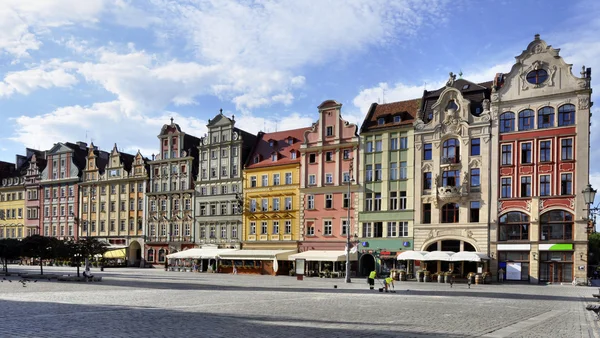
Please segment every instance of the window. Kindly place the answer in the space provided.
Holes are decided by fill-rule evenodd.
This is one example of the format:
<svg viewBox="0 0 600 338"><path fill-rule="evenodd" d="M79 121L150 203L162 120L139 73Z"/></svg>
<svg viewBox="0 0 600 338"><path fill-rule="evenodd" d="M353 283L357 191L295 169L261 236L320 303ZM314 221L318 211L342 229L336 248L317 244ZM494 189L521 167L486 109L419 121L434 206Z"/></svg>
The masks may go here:
<svg viewBox="0 0 600 338"><path fill-rule="evenodd" d="M328 150L325 154L325 160L328 161L333 161L333 152L329 151Z"/></svg>
<svg viewBox="0 0 600 338"><path fill-rule="evenodd" d="M326 129L326 136L333 136L333 126L327 126Z"/></svg>
<svg viewBox="0 0 600 338"><path fill-rule="evenodd" d="M227 185L223 185L222 187L221 185L221 194L226 194L228 193L228 189Z"/></svg>
<svg viewBox="0 0 600 338"><path fill-rule="evenodd" d="M227 149L222 149L221 152L221 156L223 157L227 157Z"/></svg>
<svg viewBox="0 0 600 338"><path fill-rule="evenodd" d="M478 201L471 201L470 204L470 222L476 223L479 222L479 218L480 202Z"/></svg>
<svg viewBox="0 0 600 338"><path fill-rule="evenodd" d="M569 138L570 139L562 139L561 142L561 160L573 160L573 139Z"/></svg>
<svg viewBox="0 0 600 338"><path fill-rule="evenodd" d="M261 210L264 211L268 211L268 199L264 198L261 201Z"/></svg>
<svg viewBox="0 0 600 338"><path fill-rule="evenodd" d="M325 197L325 208L328 209L332 209L333 207L333 195L331 194L326 194Z"/></svg>
<svg viewBox="0 0 600 338"><path fill-rule="evenodd" d="M499 220L499 241L522 240L529 240L529 216L523 213L519 212L510 212L501 216Z"/></svg>
<svg viewBox="0 0 600 338"><path fill-rule="evenodd" d="M541 231L541 236L540 240L544 241L553 240L573 240L573 215L564 211L556 210L542 214L540 223Z"/></svg>
<svg viewBox="0 0 600 338"><path fill-rule="evenodd" d="M372 142L367 142L366 145L366 152L368 153L373 152L373 146Z"/></svg>
<svg viewBox="0 0 600 338"><path fill-rule="evenodd" d="M382 179L382 165L380 164L375 164L375 181L381 181Z"/></svg>
<svg viewBox="0 0 600 338"><path fill-rule="evenodd" d="M221 176L226 177L227 175L227 166L222 166L221 169Z"/></svg>
<svg viewBox="0 0 600 338"><path fill-rule="evenodd" d="M331 236L332 234L332 222L333 221L327 220L323 222L323 235L327 236Z"/></svg>
<svg viewBox="0 0 600 338"><path fill-rule="evenodd" d="M500 196L503 198L508 198L512 197L512 178L508 177L502 177L501 182L502 188L502 192Z"/></svg>
<svg viewBox="0 0 600 338"><path fill-rule="evenodd" d="M432 173L430 172L425 172L423 175L423 188L424 190L428 190L432 188Z"/></svg>
<svg viewBox="0 0 600 338"><path fill-rule="evenodd" d="M228 213L228 203L226 202L222 202L220 205L220 215L227 215Z"/></svg>
<svg viewBox="0 0 600 338"><path fill-rule="evenodd" d="M479 156L480 154L480 139L478 138L474 138L476 139L471 139L471 156Z"/></svg>
<svg viewBox="0 0 600 338"><path fill-rule="evenodd" d="M154 251L153 249L149 249L147 252L147 260L150 262L154 262Z"/></svg>
<svg viewBox="0 0 600 338"><path fill-rule="evenodd" d="M401 116L399 115L397 115L393 117L394 124L395 123L400 123L401 121Z"/></svg>
<svg viewBox="0 0 600 338"><path fill-rule="evenodd" d="M387 222L387 237L397 237L398 233L397 232L397 222Z"/></svg>
<svg viewBox="0 0 600 338"><path fill-rule="evenodd" d="M307 209L312 210L314 209L314 195L308 195L307 198Z"/></svg>
<svg viewBox="0 0 600 338"><path fill-rule="evenodd" d="M470 171L470 185L471 189L475 191L479 190L481 185L480 176L480 169L478 168L472 168Z"/></svg>
<svg viewBox="0 0 600 338"><path fill-rule="evenodd" d="M408 222L398 222L398 235L401 237L408 237Z"/></svg>
<svg viewBox="0 0 600 338"><path fill-rule="evenodd" d="M407 195L406 191L400 191L399 194L400 198L399 199L399 209L402 210L406 210L407 208Z"/></svg>
<svg viewBox="0 0 600 338"><path fill-rule="evenodd" d="M272 202L273 204L273 211L279 211L280 209L280 199L278 198L273 198Z"/></svg>
<svg viewBox="0 0 600 338"><path fill-rule="evenodd" d="M268 234L268 226L266 221L262 221L261 224L261 234Z"/></svg>
<svg viewBox="0 0 600 338"><path fill-rule="evenodd" d="M447 170L449 171L444 171L442 174L442 186L445 187L459 187L460 185L460 171L458 170Z"/></svg>
<svg viewBox="0 0 600 338"><path fill-rule="evenodd" d="M343 159L346 160L350 159L351 150L349 149L344 149L343 152Z"/></svg>
<svg viewBox="0 0 600 338"><path fill-rule="evenodd" d="M250 235L255 235L256 233L256 222L250 222Z"/></svg>
<svg viewBox="0 0 600 338"><path fill-rule="evenodd" d="M373 180L373 176L372 165L366 165L366 181L369 182Z"/></svg>
<svg viewBox="0 0 600 338"><path fill-rule="evenodd" d="M314 236L315 234L314 230L314 226L312 225L308 225L307 228L307 236Z"/></svg>
<svg viewBox="0 0 600 338"><path fill-rule="evenodd" d="M531 164L532 162L532 144L529 142L525 143L521 143L521 163L524 164Z"/></svg>
<svg viewBox="0 0 600 338"><path fill-rule="evenodd" d="M526 77L527 82L531 83L532 84L540 84L546 81L548 77L548 74L546 70L542 69L537 69L528 73Z"/></svg>
<svg viewBox="0 0 600 338"><path fill-rule="evenodd" d="M291 159L296 159L297 157L297 152L293 150L290 152Z"/></svg>
<svg viewBox="0 0 600 338"><path fill-rule="evenodd" d="M105 222L106 221L100 221L100 232L104 232L106 231Z"/></svg>
<svg viewBox="0 0 600 338"><path fill-rule="evenodd" d="M382 150L382 141L380 140L376 140L375 143L375 151L377 152L381 152Z"/></svg>
<svg viewBox="0 0 600 338"><path fill-rule="evenodd" d="M551 195L550 176L551 175L541 175L540 178L540 196L549 196Z"/></svg>
<svg viewBox="0 0 600 338"><path fill-rule="evenodd" d="M371 193L366 193L365 196L366 196L365 201L365 211L373 211L373 194Z"/></svg>
<svg viewBox="0 0 600 338"><path fill-rule="evenodd" d="M430 224L431 222L431 203L424 203L423 206L422 210L423 214L423 224Z"/></svg>
<svg viewBox="0 0 600 338"><path fill-rule="evenodd" d="M346 208L346 210L349 206L349 197L348 193L343 193L343 208Z"/></svg>
<svg viewBox="0 0 600 338"><path fill-rule="evenodd" d="M285 197L285 210L292 210L292 197Z"/></svg>
<svg viewBox="0 0 600 338"><path fill-rule="evenodd" d="M449 203L442 206L442 223L458 223L459 221L459 208L458 204L454 203Z"/></svg>
<svg viewBox="0 0 600 338"><path fill-rule="evenodd" d="M277 153L273 153L272 155L271 153L271 160L272 162L276 162L278 158L278 157Z"/></svg>
<svg viewBox="0 0 600 338"><path fill-rule="evenodd" d="M232 167L231 175L233 176L237 176L238 175L238 171L237 166L235 163Z"/></svg>
<svg viewBox="0 0 600 338"><path fill-rule="evenodd" d="M551 141L541 141L540 144L540 162L547 162L551 161Z"/></svg>
<svg viewBox="0 0 600 338"><path fill-rule="evenodd" d="M343 236L347 236L348 232L348 221L346 219L342 219L344 220L341 220L341 235Z"/></svg>
<svg viewBox="0 0 600 338"><path fill-rule="evenodd" d="M328 184L333 184L333 174L329 173L326 173L326 178L325 183Z"/></svg>
<svg viewBox="0 0 600 338"><path fill-rule="evenodd" d="M394 138L396 137L390 139L390 150L398 150L399 148L398 138Z"/></svg>
<svg viewBox="0 0 600 338"><path fill-rule="evenodd" d="M538 129L553 127L554 125L554 108L550 107L544 107L539 110L538 111Z"/></svg>
<svg viewBox="0 0 600 338"><path fill-rule="evenodd" d="M273 174L273 185L280 185L280 175L278 172L277 174Z"/></svg>
<svg viewBox="0 0 600 338"><path fill-rule="evenodd" d="M521 192L520 196L523 197L531 197L531 176L524 176L522 177L521 178Z"/></svg>
<svg viewBox="0 0 600 338"><path fill-rule="evenodd" d="M362 237L372 237L373 233L373 228L371 223L363 223L362 226Z"/></svg>
<svg viewBox="0 0 600 338"><path fill-rule="evenodd" d="M381 209L381 193L375 193L374 207L374 211L380 211Z"/></svg>
<svg viewBox="0 0 600 338"><path fill-rule="evenodd" d="M348 183L350 180L350 173L348 172L344 172L342 173L343 177L343 183Z"/></svg>
<svg viewBox="0 0 600 338"><path fill-rule="evenodd" d="M390 165L390 180L397 180L398 178L398 164L395 162L391 162Z"/></svg>
<svg viewBox="0 0 600 338"><path fill-rule="evenodd" d="M214 151L211 151L211 159L217 159L218 156L217 155L218 152L216 150L212 150Z"/></svg>
<svg viewBox="0 0 600 338"><path fill-rule="evenodd" d="M237 239L238 235L237 237L237 226L232 226L231 229L231 238L233 239Z"/></svg>
<svg viewBox="0 0 600 338"><path fill-rule="evenodd" d="M311 153L310 155L309 153L309 163L314 164L312 163L316 163L316 155L315 153Z"/></svg>
<svg viewBox="0 0 600 338"><path fill-rule="evenodd" d="M256 176L251 176L250 181L251 184L250 185L252 188L257 187L257 180Z"/></svg>
<svg viewBox="0 0 600 338"><path fill-rule="evenodd" d="M268 175L262 175L262 181L261 183L263 187L268 186Z"/></svg>
<svg viewBox="0 0 600 338"><path fill-rule="evenodd" d="M442 157L442 164L455 163L459 163L459 154L460 142L456 139L449 139L443 142Z"/></svg>
<svg viewBox="0 0 600 338"><path fill-rule="evenodd" d="M255 199L251 199L250 202L250 211L252 212L256 212L256 204L257 204Z"/></svg>
<svg viewBox="0 0 600 338"><path fill-rule="evenodd" d="M292 184L292 173L285 173L285 184L288 185Z"/></svg>
<svg viewBox="0 0 600 338"><path fill-rule="evenodd" d="M508 144L505 144L501 146L501 157L502 155L501 164L504 165L512 165L512 145Z"/></svg>
<svg viewBox="0 0 600 338"><path fill-rule="evenodd" d="M558 126L563 126L574 125L575 123L575 106L571 104L566 104L558 108Z"/></svg>
<svg viewBox="0 0 600 338"><path fill-rule="evenodd" d="M274 235L278 235L279 233L279 221L273 221L272 224L272 234Z"/></svg>
<svg viewBox="0 0 600 338"><path fill-rule="evenodd" d="M407 162L403 161L401 162L400 163L400 179L407 179Z"/></svg>
<svg viewBox="0 0 600 338"><path fill-rule="evenodd" d="M316 185L316 175L312 174L310 175L309 176L309 186Z"/></svg>
<svg viewBox="0 0 600 338"><path fill-rule="evenodd" d="M561 174L561 195L572 195L572 174L570 173L564 173L566 174Z"/></svg>
<svg viewBox="0 0 600 338"><path fill-rule="evenodd" d="M377 120L377 124L380 125L384 125L385 123L385 119L383 118L378 118Z"/></svg>
<svg viewBox="0 0 600 338"><path fill-rule="evenodd" d="M510 132L514 131L515 117L514 113L512 112L506 112L500 115L500 124L499 122L500 133L503 133Z"/></svg>
<svg viewBox="0 0 600 338"><path fill-rule="evenodd" d="M404 149L402 150L408 149L408 138L406 137L400 137L400 149Z"/></svg>
<svg viewBox="0 0 600 338"><path fill-rule="evenodd" d="M523 131L530 130L534 128L534 119L535 115L533 110L529 109L527 109L522 111L518 113L519 125L519 131Z"/></svg>

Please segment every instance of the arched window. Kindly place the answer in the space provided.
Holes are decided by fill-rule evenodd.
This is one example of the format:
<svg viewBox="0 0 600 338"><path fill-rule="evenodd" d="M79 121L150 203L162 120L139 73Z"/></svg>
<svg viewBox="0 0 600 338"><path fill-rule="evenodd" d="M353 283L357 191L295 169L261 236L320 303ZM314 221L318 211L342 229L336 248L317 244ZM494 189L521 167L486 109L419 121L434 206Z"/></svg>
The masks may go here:
<svg viewBox="0 0 600 338"><path fill-rule="evenodd" d="M158 252L158 261L159 263L163 263L165 261L165 257L167 253L167 251L163 249L160 249Z"/></svg>
<svg viewBox="0 0 600 338"><path fill-rule="evenodd" d="M550 107L544 107L539 110L538 111L538 129L554 127L554 108Z"/></svg>
<svg viewBox="0 0 600 338"><path fill-rule="evenodd" d="M154 254L154 250L152 249L148 249L147 254L146 260L149 262L154 262L155 259Z"/></svg>
<svg viewBox="0 0 600 338"><path fill-rule="evenodd" d="M500 129L500 133L503 133L510 132L514 131L515 119L515 114L512 112L506 112L500 115L500 123L499 127Z"/></svg>
<svg viewBox="0 0 600 338"><path fill-rule="evenodd" d="M529 240L529 217L527 214L520 212L510 212L501 216L499 220L499 241L525 240Z"/></svg>
<svg viewBox="0 0 600 338"><path fill-rule="evenodd" d="M449 139L444 141L443 145L442 160L442 164L453 163L459 163L459 153L460 144L459 140L455 139Z"/></svg>
<svg viewBox="0 0 600 338"><path fill-rule="evenodd" d="M565 126L574 125L575 123L575 106L572 104L566 104L559 107L558 112L558 126Z"/></svg>
<svg viewBox="0 0 600 338"><path fill-rule="evenodd" d="M442 223L458 223L459 221L459 205L455 203L447 203L449 204L445 204L442 208Z"/></svg>
<svg viewBox="0 0 600 338"><path fill-rule="evenodd" d="M541 216L541 236L540 240L544 241L555 240L573 240L573 215L568 212L559 210L556 210L545 213Z"/></svg>
<svg viewBox="0 0 600 338"><path fill-rule="evenodd" d="M534 119L535 115L534 111L530 109L525 109L527 110L520 111L518 116L519 120L519 131L530 130L534 128Z"/></svg>

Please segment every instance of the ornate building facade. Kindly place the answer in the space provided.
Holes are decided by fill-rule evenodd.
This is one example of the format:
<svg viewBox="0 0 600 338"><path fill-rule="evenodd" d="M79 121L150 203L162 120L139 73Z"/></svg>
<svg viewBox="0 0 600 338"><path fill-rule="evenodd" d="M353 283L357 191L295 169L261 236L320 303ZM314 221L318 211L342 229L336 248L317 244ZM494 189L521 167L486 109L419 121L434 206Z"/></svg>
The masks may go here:
<svg viewBox="0 0 600 338"><path fill-rule="evenodd" d="M576 279L585 279L587 263L587 223L586 206L581 192L589 182L589 134L591 98L591 69L583 67L580 78L572 74L571 67L559 55L559 50L550 46L537 35L520 55L509 73L497 75L492 96L492 112L495 120L492 138L499 141L493 144L492 170L498 173L492 184L492 194L499 199L491 217L499 221L492 223L491 239L492 270L503 269L508 280L527 280L532 283L545 282L570 282Z"/></svg>
<svg viewBox="0 0 600 338"><path fill-rule="evenodd" d="M359 268L362 275L366 275L375 268L379 271L385 273L396 266L396 256L403 250L413 250L414 189L414 151L415 147L414 140L413 123L420 106L420 99L411 100L384 104L373 103L370 108L361 127L361 155L360 176L364 189L360 196L359 209L359 223L358 242L361 255Z"/></svg>
<svg viewBox="0 0 600 338"><path fill-rule="evenodd" d="M166 255L196 245L193 206L195 193L194 186L199 165L198 160L198 147L200 143L199 139L182 131L179 125L174 123L172 118L170 123L163 126L158 137L160 144L160 153L152 156L152 160L148 163L150 167L150 186L147 194L146 219L147 223L146 227L145 260L150 263L164 264L166 260Z"/></svg>
<svg viewBox="0 0 600 338"><path fill-rule="evenodd" d="M25 217L24 213L25 207L25 191L24 187L25 179L25 169L27 165L27 158L17 155L17 163L0 162L0 238L7 238L22 239L25 234Z"/></svg>
<svg viewBox="0 0 600 338"><path fill-rule="evenodd" d="M114 248L125 248L115 253L110 257L125 259L129 266L139 266L142 260L145 199L148 176L146 165L146 159L138 152L135 156L119 151L115 145L110 153L99 151L92 143L88 150L85 167L80 185L79 237L95 237L110 244Z"/></svg>
<svg viewBox="0 0 600 338"><path fill-rule="evenodd" d="M40 235L56 237L60 239L77 238L78 234L79 202L78 196L79 192L79 183L81 179L82 172L85 167L87 151L87 144L83 142L75 143L56 143L46 154L47 164L41 175L40 185L43 192L41 207L43 211L43 218L41 224Z"/></svg>
<svg viewBox="0 0 600 338"><path fill-rule="evenodd" d="M301 162L300 173L300 192L301 208L300 216L301 232L303 237L299 247L299 251L318 250L334 250L341 251L345 250L347 233L356 234L358 209L356 205L358 198L359 139L357 126L342 119L341 112L342 104L332 100L327 100L318 106L319 118L304 135L304 142L300 147ZM350 183L350 195L348 195L348 187ZM350 221L348 217L348 209L350 209Z"/></svg>
<svg viewBox="0 0 600 338"><path fill-rule="evenodd" d="M41 175L46 165L45 152L29 149L27 149L27 154L32 153L27 168L25 176L25 188L26 192L25 197L26 199L25 206L27 210L26 215L25 224L27 236L37 234L39 234L43 214L43 210L41 207L41 201L43 196L43 192L40 188Z"/></svg>
<svg viewBox="0 0 600 338"><path fill-rule="evenodd" d="M488 254L490 211L492 203L490 188L494 174L490 159L491 153L491 125L489 95L491 83L477 84L462 79L458 79L451 73L446 86L437 90L424 93L418 118L414 124L415 132L415 203L414 248L418 251L474 251ZM446 261L426 266L432 273L451 270ZM454 267L454 273L476 272L476 267L466 263Z"/></svg>
<svg viewBox="0 0 600 338"><path fill-rule="evenodd" d="M198 244L209 244L224 248L240 248L240 242L242 230L242 169L256 141L256 136L235 127L235 119L224 116L221 111L216 117L207 122L208 134L202 138L199 148L199 169L196 184L196 202L195 213L198 229L197 234Z"/></svg>

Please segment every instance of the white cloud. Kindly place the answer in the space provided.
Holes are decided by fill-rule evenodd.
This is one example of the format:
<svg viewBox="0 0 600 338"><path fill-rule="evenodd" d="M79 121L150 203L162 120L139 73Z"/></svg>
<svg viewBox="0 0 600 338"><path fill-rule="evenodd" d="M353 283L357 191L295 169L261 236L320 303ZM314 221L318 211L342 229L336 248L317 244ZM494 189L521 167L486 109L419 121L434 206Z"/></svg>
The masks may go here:
<svg viewBox="0 0 600 338"><path fill-rule="evenodd" d="M15 93L27 95L39 88L47 89L53 87L70 87L76 84L78 81L75 76L66 72L64 69L55 69L47 70L44 66L27 70L8 73L0 84L0 98L5 97L9 97Z"/></svg>

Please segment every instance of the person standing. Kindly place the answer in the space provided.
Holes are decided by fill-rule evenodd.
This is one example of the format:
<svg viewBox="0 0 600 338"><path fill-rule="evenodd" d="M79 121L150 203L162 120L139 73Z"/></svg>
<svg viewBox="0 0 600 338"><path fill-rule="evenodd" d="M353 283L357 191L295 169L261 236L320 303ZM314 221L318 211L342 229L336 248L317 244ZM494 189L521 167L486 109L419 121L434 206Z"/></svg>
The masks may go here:
<svg viewBox="0 0 600 338"><path fill-rule="evenodd" d="M372 271L371 271L367 280L371 291L372 290L374 289L374 281L376 277L377 274L375 270L374 270Z"/></svg>

